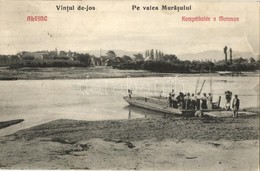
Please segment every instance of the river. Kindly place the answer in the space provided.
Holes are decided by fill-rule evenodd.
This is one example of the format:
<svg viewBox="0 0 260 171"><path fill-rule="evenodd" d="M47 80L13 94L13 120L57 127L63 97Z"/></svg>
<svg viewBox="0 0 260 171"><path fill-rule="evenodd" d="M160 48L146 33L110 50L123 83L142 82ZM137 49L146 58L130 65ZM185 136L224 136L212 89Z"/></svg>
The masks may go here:
<svg viewBox="0 0 260 171"><path fill-rule="evenodd" d="M0 135L6 135L15 132L15 131L58 119L71 119L95 121L98 120L108 120L138 118L147 117L150 111L138 110L132 110L130 116L128 104L123 100L123 96L127 96L127 89L132 89L134 95L158 96L162 90L165 97L173 88L177 94L179 91L190 92L194 92L199 77L187 76L184 77L156 77L134 78L93 79L79 80L28 80L6 81L0 81L0 121L19 119L24 119L25 121L19 124L0 130ZM257 106L259 94L259 81L257 77L212 77L212 87L214 95L213 101L217 101L218 96L222 96L222 106L224 103L224 92L228 90L238 95L241 102L241 108ZM210 93L210 86L211 78L207 77L202 77L199 79L198 90L200 90L204 80L206 80L202 92Z"/></svg>

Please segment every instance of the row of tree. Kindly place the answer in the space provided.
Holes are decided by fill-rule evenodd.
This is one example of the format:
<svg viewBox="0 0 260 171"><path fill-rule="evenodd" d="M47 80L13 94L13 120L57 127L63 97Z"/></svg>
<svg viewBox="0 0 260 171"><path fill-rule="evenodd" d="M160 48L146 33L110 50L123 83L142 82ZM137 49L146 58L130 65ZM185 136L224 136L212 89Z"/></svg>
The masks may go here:
<svg viewBox="0 0 260 171"><path fill-rule="evenodd" d="M94 57L88 54L83 54L77 53L76 56L73 57L73 60L68 60L68 59L64 57L64 59L60 57L61 58L54 59L56 58L52 59L38 60L25 58L23 59L19 58L15 55L10 56L8 62L9 67L12 68L32 67L87 67L91 65L91 58Z"/></svg>
<svg viewBox="0 0 260 171"><path fill-rule="evenodd" d="M34 60L26 58L22 59L14 55L8 57L6 56L0 56L0 62L9 63L10 68L31 67L87 67L93 64L93 59L99 59L102 64L110 66L114 68L123 69L139 69L148 70L156 72L191 72L210 71L208 70L217 71L232 71L236 72L245 71L252 71L260 69L260 61L253 58L248 59L240 58L234 59L230 61L223 60L214 62L208 61L189 61L187 60L183 61L177 58L177 56L173 54L165 54L161 51L155 50L155 55L153 49L151 50L146 50L145 55L151 55L150 56L159 57L156 59L148 58L144 58L142 54L134 54L133 57L128 56L124 55L123 57L117 57L114 51L108 51L107 56L103 58L97 58L92 55L86 54L75 53L73 56L73 60L69 60L60 58L54 58L51 60Z"/></svg>
<svg viewBox="0 0 260 171"><path fill-rule="evenodd" d="M159 50L155 49L157 50L152 49L150 50L145 50L145 58L149 58L153 60L155 60L153 59L157 60L161 59L164 55L163 51Z"/></svg>
<svg viewBox="0 0 260 171"><path fill-rule="evenodd" d="M166 55L160 60L137 61L123 62L121 63L113 66L114 68L123 69L140 69L152 71L157 72L183 72L187 73L192 72L206 72L213 71L211 72L218 71L233 71L231 72L249 71L260 70L260 62L259 58L257 61L253 58L247 59L241 58L235 59L231 62L223 60L214 62L208 61L187 61L189 60L182 61L178 59L175 55Z"/></svg>

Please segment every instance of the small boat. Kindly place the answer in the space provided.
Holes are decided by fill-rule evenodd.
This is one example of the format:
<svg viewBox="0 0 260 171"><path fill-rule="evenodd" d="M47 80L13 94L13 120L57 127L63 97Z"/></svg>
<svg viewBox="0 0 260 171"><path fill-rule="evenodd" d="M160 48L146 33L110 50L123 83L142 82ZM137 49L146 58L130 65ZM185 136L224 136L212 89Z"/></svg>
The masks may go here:
<svg viewBox="0 0 260 171"><path fill-rule="evenodd" d="M126 102L133 106L134 106L150 110L157 112L168 114L170 114L182 116L195 116L195 113L198 111L196 110L177 109L175 108L169 107L167 103L167 100L162 98L156 98L138 97L130 97L126 96L124 97L123 97ZM217 108L217 109L208 110L208 109L199 110L200 113L215 111L222 111L226 109Z"/></svg>
<svg viewBox="0 0 260 171"><path fill-rule="evenodd" d="M15 119L17 120L12 120L0 122L0 129L11 126L12 125L14 125L24 121L24 119Z"/></svg>
<svg viewBox="0 0 260 171"><path fill-rule="evenodd" d="M230 71L218 71L217 73L222 76L228 75L232 75L234 73Z"/></svg>
<svg viewBox="0 0 260 171"><path fill-rule="evenodd" d="M241 72L233 71L218 71L217 73L222 76L238 76L243 74Z"/></svg>

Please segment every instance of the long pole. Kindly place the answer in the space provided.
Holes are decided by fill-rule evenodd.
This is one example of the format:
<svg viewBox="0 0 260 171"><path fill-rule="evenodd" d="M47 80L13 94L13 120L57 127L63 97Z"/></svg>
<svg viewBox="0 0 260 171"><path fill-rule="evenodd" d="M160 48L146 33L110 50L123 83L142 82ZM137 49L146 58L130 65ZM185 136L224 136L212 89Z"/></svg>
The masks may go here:
<svg viewBox="0 0 260 171"><path fill-rule="evenodd" d="M197 93L198 85L200 80L202 69L203 68L201 68L199 76L197 80L195 92L195 96Z"/></svg>
<svg viewBox="0 0 260 171"><path fill-rule="evenodd" d="M210 69L210 92L213 96L212 82L212 76L211 67Z"/></svg>
<svg viewBox="0 0 260 171"><path fill-rule="evenodd" d="M199 93L201 93L201 92L206 81L207 80L204 80L200 90Z"/></svg>

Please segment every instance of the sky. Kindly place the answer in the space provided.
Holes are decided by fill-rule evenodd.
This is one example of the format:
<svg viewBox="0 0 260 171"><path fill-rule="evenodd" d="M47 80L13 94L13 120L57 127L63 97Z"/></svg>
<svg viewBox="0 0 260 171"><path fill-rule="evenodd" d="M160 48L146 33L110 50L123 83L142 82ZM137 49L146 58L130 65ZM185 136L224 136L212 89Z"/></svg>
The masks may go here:
<svg viewBox="0 0 260 171"><path fill-rule="evenodd" d="M196 53L211 50L223 50L224 45L243 52L251 52L259 55L259 2L253 2L175 2L166 0L150 1L100 1L96 0L82 1L16 1L0 0L0 54L14 54L21 51L54 50L56 48L60 50L83 51L105 49L118 49L128 51L143 52L147 49L158 49L162 50L166 53L180 54L185 53ZM192 11L143 11L132 11L132 5L144 6L179 5L192 5ZM233 17L239 17L239 22L185 22L181 21L182 16L191 17L201 16L216 17L220 16ZM73 5L76 7L79 5L87 6L85 5L95 6L96 11L58 11L55 5ZM48 16L48 22L30 22L26 21L27 16L36 16L40 15Z"/></svg>

